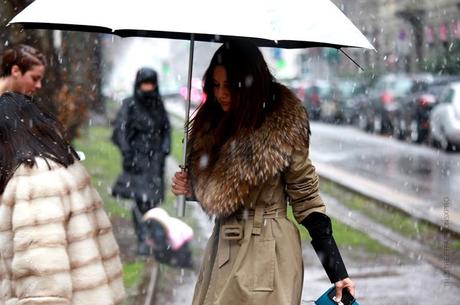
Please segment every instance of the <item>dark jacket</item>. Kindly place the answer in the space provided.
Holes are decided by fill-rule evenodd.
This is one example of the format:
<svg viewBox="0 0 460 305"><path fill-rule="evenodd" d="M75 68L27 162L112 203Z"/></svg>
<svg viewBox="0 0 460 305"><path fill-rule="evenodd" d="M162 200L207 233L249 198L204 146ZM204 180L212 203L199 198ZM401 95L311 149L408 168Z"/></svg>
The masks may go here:
<svg viewBox="0 0 460 305"><path fill-rule="evenodd" d="M156 73L150 69L141 69L137 76L133 96L124 100L114 124L112 140L120 149L123 159L123 172L118 178L112 190L112 195L133 199L137 202L147 203L150 208L159 204L164 198L164 173L165 159L170 151L170 123L157 87L153 92L145 94L138 89L142 82L151 82L156 84Z"/></svg>

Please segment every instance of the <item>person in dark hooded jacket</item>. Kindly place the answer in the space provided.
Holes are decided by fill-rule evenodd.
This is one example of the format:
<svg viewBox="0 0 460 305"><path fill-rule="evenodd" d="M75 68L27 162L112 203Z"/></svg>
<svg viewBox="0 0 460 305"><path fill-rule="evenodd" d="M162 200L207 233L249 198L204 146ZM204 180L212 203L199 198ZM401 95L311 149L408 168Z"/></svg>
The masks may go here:
<svg viewBox="0 0 460 305"><path fill-rule="evenodd" d="M150 254L150 248L145 242L146 230L141 220L144 213L162 203L164 199L164 174L165 160L170 151L170 124L159 90L157 72L150 68L141 68L137 73L134 88L134 95L124 100L115 120L112 140L120 149L123 160L123 171L112 188L112 194L115 196L134 200L136 204L133 208L133 220L138 241L138 254Z"/></svg>

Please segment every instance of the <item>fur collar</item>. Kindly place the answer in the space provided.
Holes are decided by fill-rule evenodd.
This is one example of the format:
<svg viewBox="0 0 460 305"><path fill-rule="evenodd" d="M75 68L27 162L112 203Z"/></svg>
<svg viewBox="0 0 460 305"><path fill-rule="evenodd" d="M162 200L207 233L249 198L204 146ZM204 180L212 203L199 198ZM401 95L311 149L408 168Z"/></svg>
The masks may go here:
<svg viewBox="0 0 460 305"><path fill-rule="evenodd" d="M288 167L293 150L297 147L308 148L309 140L309 127L308 116L302 105L292 92L285 87L281 87L281 103L276 111L268 115L261 127L253 132L231 138L222 146L219 157L212 168L204 170L199 158L193 158L189 167L195 194L205 212L210 215L227 216L235 212L243 206L254 187L261 185L271 178L281 173ZM195 140L191 146L191 154L199 153L199 147L205 146L207 141L212 140L205 136Z"/></svg>

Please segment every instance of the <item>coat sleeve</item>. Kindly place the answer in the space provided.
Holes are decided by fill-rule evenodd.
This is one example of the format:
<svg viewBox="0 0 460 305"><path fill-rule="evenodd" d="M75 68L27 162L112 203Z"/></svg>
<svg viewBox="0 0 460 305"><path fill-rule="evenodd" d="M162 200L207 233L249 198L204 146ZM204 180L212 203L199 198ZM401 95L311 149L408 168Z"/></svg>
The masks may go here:
<svg viewBox="0 0 460 305"><path fill-rule="evenodd" d="M348 274L343 260L335 240L332 234L332 226L330 218L324 214L315 212L312 213L302 221L302 225L307 229L312 239L311 243L332 284L348 277Z"/></svg>
<svg viewBox="0 0 460 305"><path fill-rule="evenodd" d="M303 224L308 230L312 239L312 245L320 260L332 284L349 276L338 248L332 234L332 226L329 217L325 214L326 208L319 194L319 179L308 155L308 148L303 150L299 149L294 151L290 165L286 171L284 177L286 185L286 190L292 206L294 215L298 223Z"/></svg>
<svg viewBox="0 0 460 305"><path fill-rule="evenodd" d="M16 305L70 305L72 298L72 283L69 258L67 252L67 243L65 223L68 215L60 195L54 196L47 193L42 187L44 183L42 179L32 176L19 176L14 179L18 179L14 204L12 208L13 253L12 262L12 275L15 285L13 285L14 293L18 300Z"/></svg>
<svg viewBox="0 0 460 305"><path fill-rule="evenodd" d="M121 107L118 113L114 123L114 128L112 138L113 143L117 145L124 156L130 153L131 149L128 140L128 133L129 127L128 129L129 119L129 107L130 99L125 99L123 102Z"/></svg>
<svg viewBox="0 0 460 305"><path fill-rule="evenodd" d="M325 213L326 209L324 204L319 194L319 179L308 155L308 148L303 149L299 148L293 152L290 164L284 173L284 179L286 186L286 192L293 210L293 214L299 224L309 215L314 212Z"/></svg>

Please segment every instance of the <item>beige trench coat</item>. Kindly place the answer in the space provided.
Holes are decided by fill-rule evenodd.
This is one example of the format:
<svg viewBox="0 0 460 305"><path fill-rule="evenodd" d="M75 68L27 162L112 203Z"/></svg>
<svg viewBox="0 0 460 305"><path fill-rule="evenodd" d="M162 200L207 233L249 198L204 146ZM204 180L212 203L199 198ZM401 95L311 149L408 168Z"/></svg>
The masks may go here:
<svg viewBox="0 0 460 305"><path fill-rule="evenodd" d="M192 305L300 305L303 283L303 265L300 238L298 229L286 216L287 203L291 204L295 218L299 222L313 212L325 213L325 206L319 195L318 180L315 170L308 157L308 151L294 151L289 165L286 170L250 191L249 202L245 202L245 209L241 210L229 217L216 219L214 230L208 242L195 290Z"/></svg>

